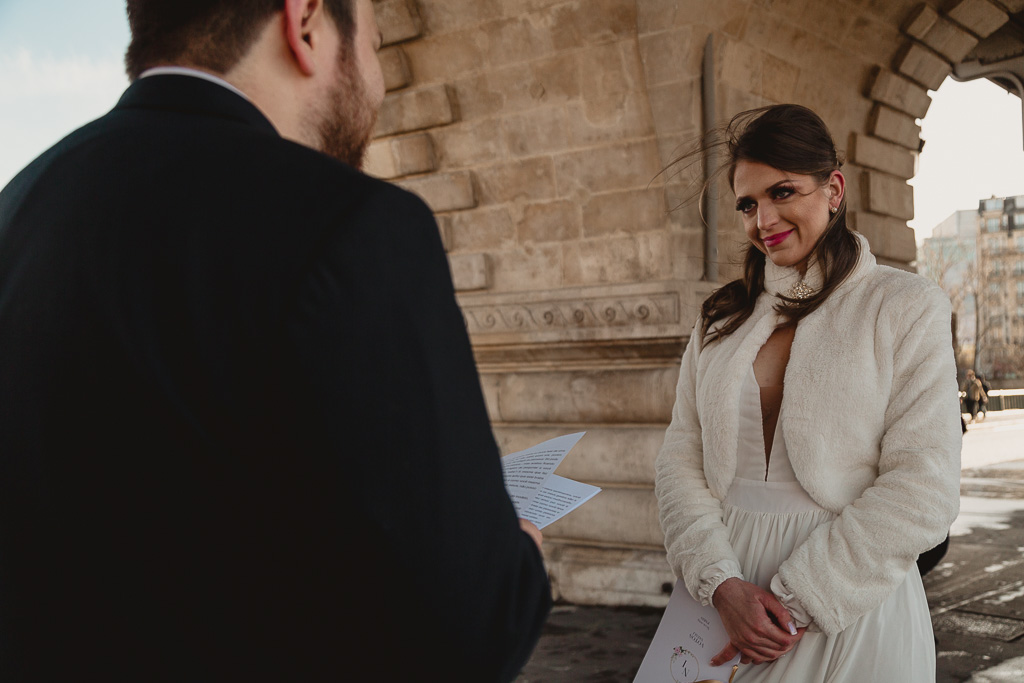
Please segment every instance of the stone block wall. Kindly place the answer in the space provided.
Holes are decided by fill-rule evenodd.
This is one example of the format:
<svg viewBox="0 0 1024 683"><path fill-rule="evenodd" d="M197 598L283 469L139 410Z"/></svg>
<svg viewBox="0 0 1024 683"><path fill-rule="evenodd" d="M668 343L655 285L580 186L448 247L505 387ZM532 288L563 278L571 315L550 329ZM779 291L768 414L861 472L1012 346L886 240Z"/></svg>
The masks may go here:
<svg viewBox="0 0 1024 683"><path fill-rule="evenodd" d="M557 595L569 600L613 604L664 604L663 584L670 584L653 493L653 463L669 419L680 357L701 302L715 286L736 276L745 239L725 183L717 194L720 281L704 282L704 228L695 196L703 180L699 163L687 169L672 164L701 135L704 49L711 36L717 124L741 111L776 102L799 102L819 112L846 153L850 222L868 238L879 261L905 268L915 257L910 179L929 94L976 43L1006 22L1006 6L995 0L832 0L374 0L386 47L380 52L388 93L368 155L367 171L419 193L435 212L477 359L496 437L504 453L571 431L588 431L559 472L603 487L602 495L545 531L545 551Z"/></svg>

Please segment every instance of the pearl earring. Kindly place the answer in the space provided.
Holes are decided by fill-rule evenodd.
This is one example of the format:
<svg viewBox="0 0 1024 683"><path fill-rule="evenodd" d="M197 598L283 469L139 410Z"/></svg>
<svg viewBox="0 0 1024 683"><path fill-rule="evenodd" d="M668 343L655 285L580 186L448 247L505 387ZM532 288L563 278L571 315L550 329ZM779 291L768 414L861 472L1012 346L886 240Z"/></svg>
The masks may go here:
<svg viewBox="0 0 1024 683"><path fill-rule="evenodd" d="M838 211L838 207L834 206L830 206L830 213L832 214L836 214Z"/></svg>

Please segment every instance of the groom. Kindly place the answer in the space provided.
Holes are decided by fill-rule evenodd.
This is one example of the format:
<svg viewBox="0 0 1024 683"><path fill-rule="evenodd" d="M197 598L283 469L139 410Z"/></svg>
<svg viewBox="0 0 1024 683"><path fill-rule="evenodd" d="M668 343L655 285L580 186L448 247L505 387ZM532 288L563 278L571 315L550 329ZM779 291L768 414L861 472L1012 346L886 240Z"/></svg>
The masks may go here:
<svg viewBox="0 0 1024 683"><path fill-rule="evenodd" d="M536 528L518 520L507 496L469 344L432 214L418 198L357 171L385 92L376 52L381 42L370 0L127 0L132 37L126 60L133 83L111 113L75 132L34 161L0 193L0 680L134 681L511 680L529 655L551 603Z"/></svg>

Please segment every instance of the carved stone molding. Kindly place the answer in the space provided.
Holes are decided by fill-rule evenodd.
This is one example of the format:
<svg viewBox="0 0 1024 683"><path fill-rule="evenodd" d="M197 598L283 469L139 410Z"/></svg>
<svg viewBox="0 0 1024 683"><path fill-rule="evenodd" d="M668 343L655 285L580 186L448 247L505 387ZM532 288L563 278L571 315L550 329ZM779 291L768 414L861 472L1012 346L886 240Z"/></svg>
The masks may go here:
<svg viewBox="0 0 1024 683"><path fill-rule="evenodd" d="M536 292L482 295L462 295L459 299L469 332L476 346L496 344L526 344L544 342L682 337L688 334L697 315L697 308L711 288L704 283L661 282L577 288Z"/></svg>

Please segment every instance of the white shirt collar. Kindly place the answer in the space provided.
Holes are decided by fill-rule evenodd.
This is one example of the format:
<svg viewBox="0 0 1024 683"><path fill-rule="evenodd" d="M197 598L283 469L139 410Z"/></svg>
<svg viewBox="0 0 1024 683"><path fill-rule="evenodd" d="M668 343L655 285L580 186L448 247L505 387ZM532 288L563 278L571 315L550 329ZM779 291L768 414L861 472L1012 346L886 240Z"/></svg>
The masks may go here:
<svg viewBox="0 0 1024 683"><path fill-rule="evenodd" d="M192 68L176 66L163 66L161 67L154 67L146 70L140 74L139 78L145 78L150 76L169 75L179 75L197 77L222 86L251 102L251 100L246 94L230 83L221 78L207 72Z"/></svg>

